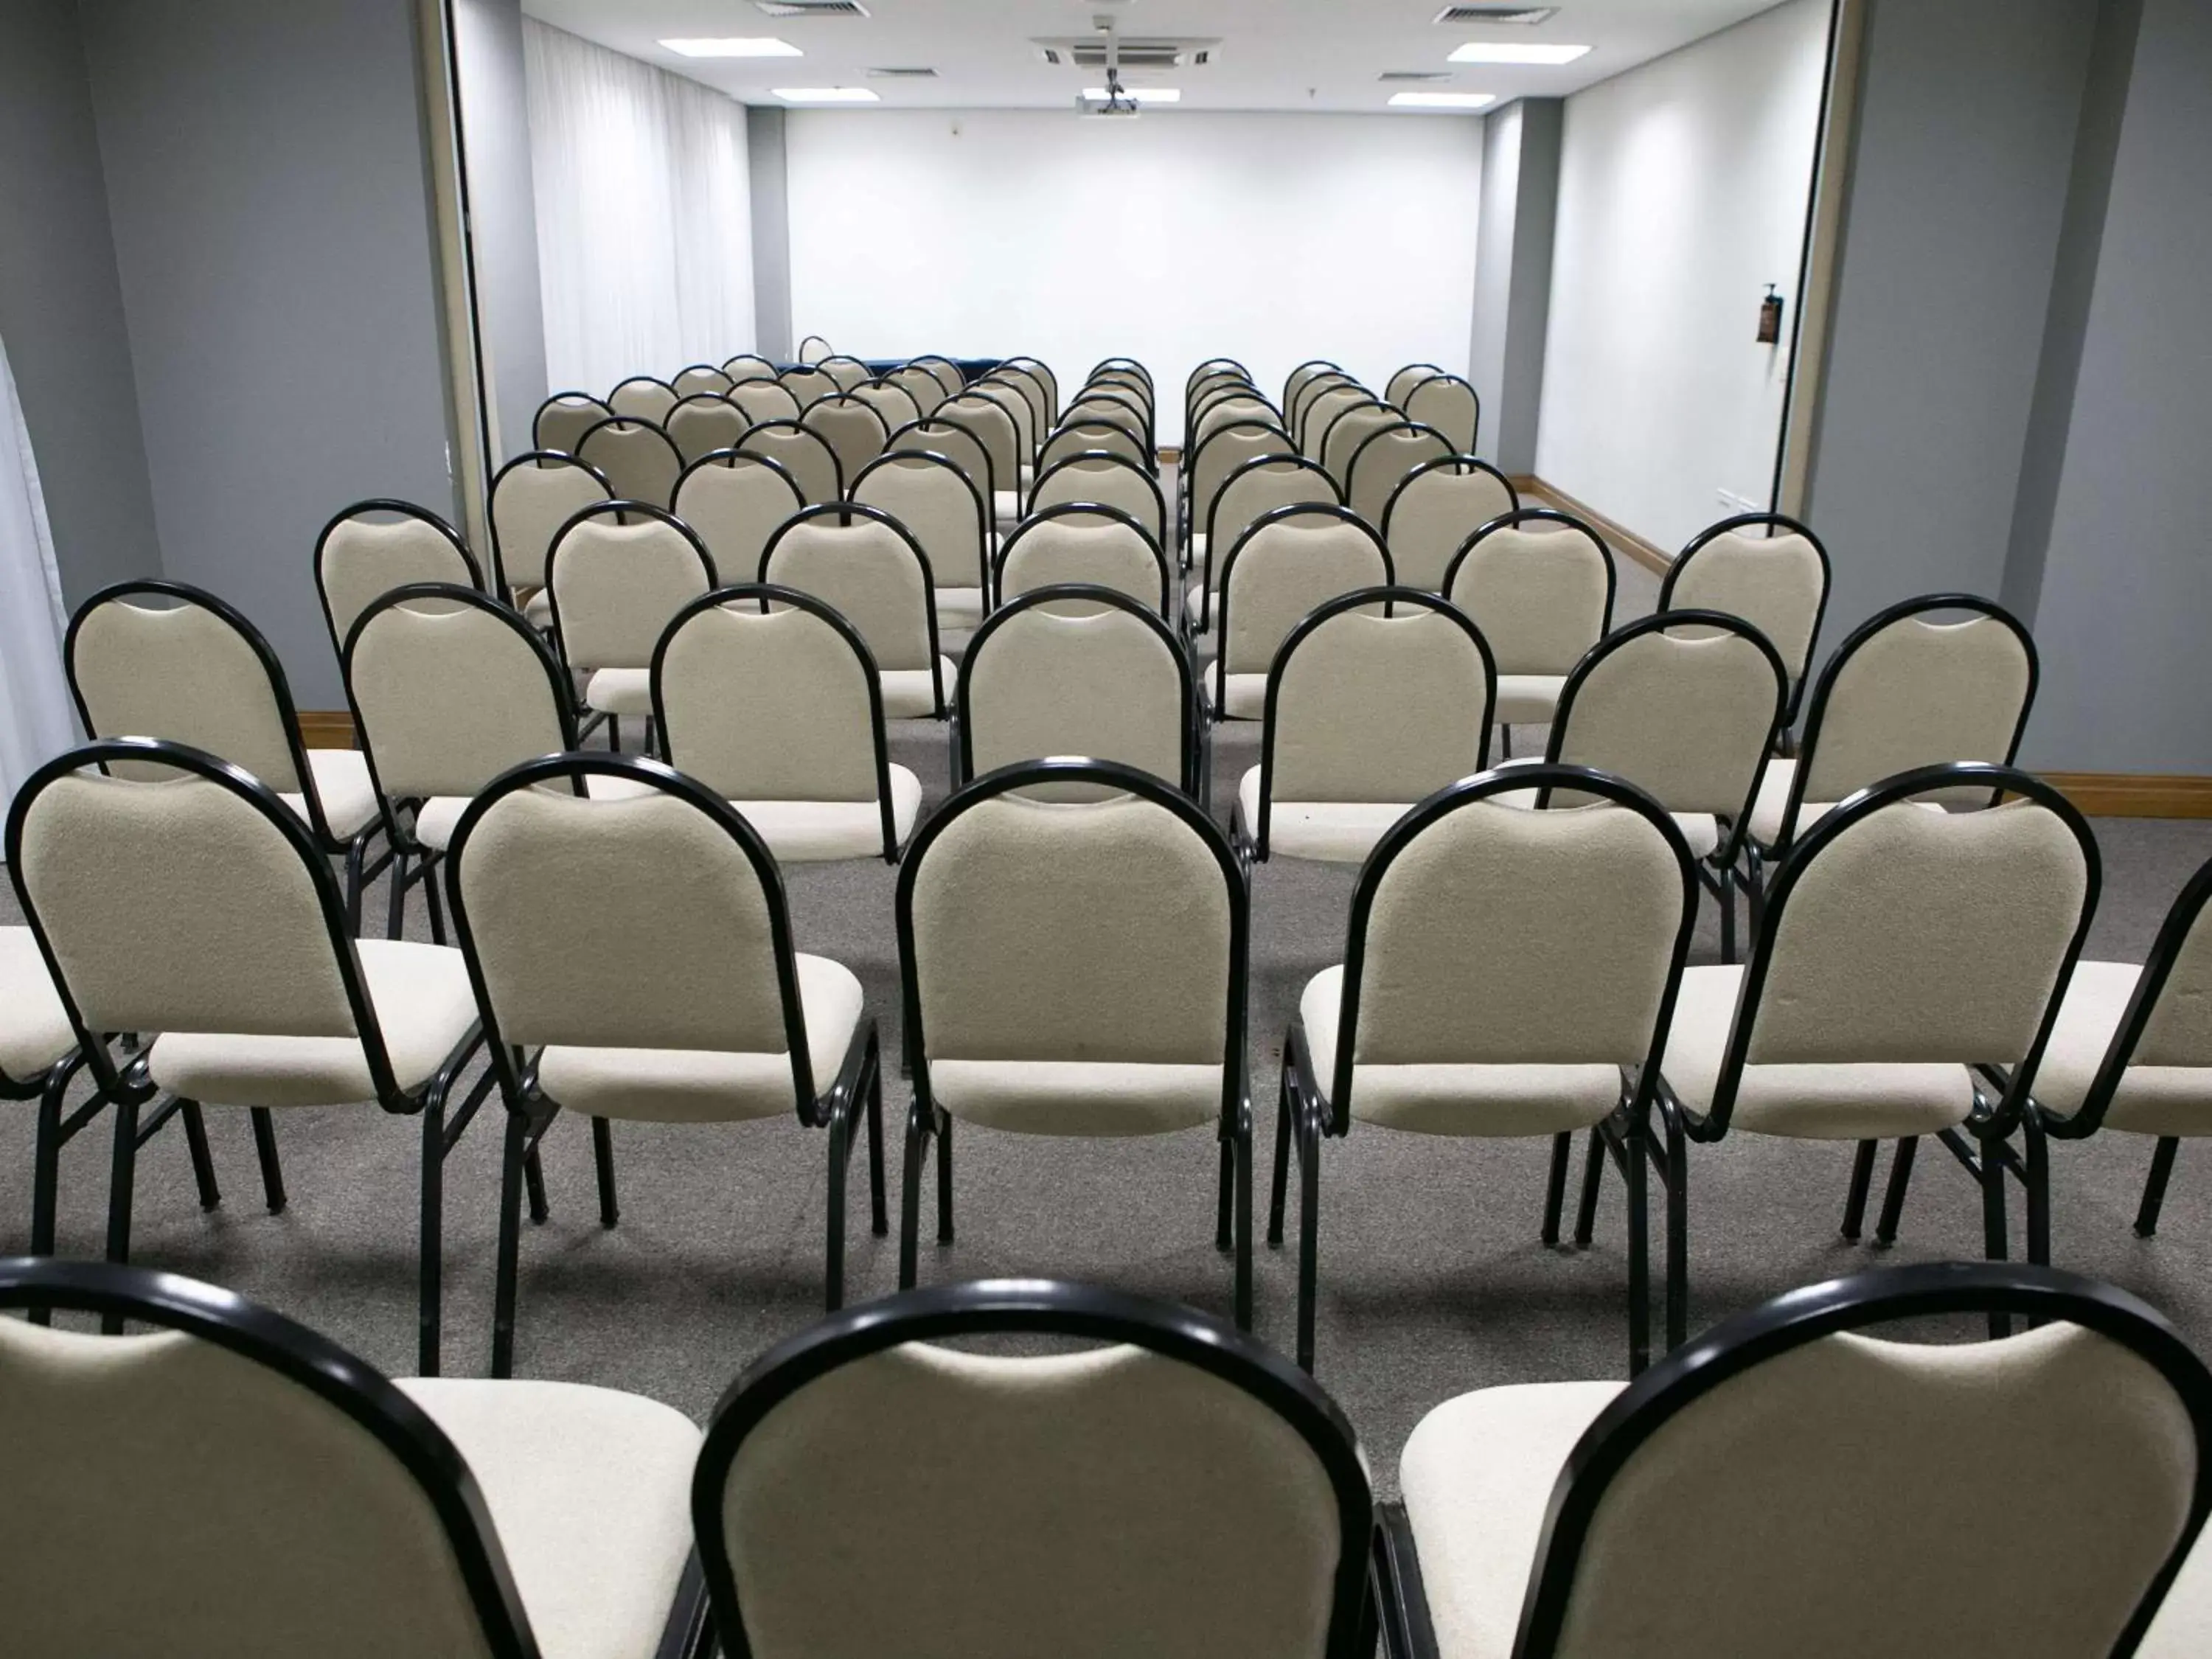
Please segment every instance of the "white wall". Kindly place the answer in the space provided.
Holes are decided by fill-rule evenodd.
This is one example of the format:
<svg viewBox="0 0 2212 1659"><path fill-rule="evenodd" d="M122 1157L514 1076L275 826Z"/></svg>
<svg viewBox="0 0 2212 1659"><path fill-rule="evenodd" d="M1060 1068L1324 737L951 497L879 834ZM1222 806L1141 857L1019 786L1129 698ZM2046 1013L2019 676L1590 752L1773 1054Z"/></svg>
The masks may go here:
<svg viewBox="0 0 2212 1659"><path fill-rule="evenodd" d="M793 328L860 356L1035 354L1051 365L1068 390L1101 357L1126 353L1145 362L1164 388L1161 442L1179 441L1176 392L1195 362L1221 354L1243 361L1272 396L1297 362L1328 356L1379 390L1396 368L1421 360L1466 371L1481 161L1481 123L1462 117L1152 113L1135 122L1084 121L1069 113L801 111L787 121Z"/></svg>
<svg viewBox="0 0 2212 1659"><path fill-rule="evenodd" d="M1795 0L1567 99L1536 471L1547 481L1662 547L1675 547L1731 508L1717 498L1723 489L1765 507L1771 489L1827 46L1829 0ZM1758 306L1770 282L1788 304L1782 344L1762 347L1754 339Z"/></svg>

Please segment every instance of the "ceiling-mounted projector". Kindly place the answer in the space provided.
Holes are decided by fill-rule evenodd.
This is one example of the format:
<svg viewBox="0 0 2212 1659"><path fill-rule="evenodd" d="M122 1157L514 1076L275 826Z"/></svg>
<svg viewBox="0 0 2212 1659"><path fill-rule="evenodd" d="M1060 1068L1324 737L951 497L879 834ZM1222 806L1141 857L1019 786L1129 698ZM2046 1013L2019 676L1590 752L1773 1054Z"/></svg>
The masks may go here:
<svg viewBox="0 0 2212 1659"><path fill-rule="evenodd" d="M1109 67L1106 75L1106 96L1100 98L1079 94L1076 101L1078 112L1087 118L1135 118L1142 113L1140 103L1121 82L1117 68Z"/></svg>

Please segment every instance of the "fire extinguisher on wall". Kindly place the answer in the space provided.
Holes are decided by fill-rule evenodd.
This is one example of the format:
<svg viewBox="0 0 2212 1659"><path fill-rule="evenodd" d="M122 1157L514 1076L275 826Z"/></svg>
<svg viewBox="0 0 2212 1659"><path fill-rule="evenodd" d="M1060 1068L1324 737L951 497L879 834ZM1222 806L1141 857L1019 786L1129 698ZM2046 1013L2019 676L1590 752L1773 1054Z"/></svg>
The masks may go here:
<svg viewBox="0 0 2212 1659"><path fill-rule="evenodd" d="M1766 295L1760 304L1756 338L1759 343L1772 345L1780 343L1784 302L1775 285L1769 283Z"/></svg>

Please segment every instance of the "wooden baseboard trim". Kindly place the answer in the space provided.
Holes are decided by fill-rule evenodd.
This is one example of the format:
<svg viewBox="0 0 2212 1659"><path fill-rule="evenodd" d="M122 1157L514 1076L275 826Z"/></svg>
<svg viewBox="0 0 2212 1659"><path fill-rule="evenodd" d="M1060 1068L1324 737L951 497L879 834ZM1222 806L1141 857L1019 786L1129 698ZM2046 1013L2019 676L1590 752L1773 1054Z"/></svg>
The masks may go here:
<svg viewBox="0 0 2212 1659"><path fill-rule="evenodd" d="M1179 464L1182 458L1182 449L1173 447L1162 447L1156 451L1158 464L1164 465L1171 465Z"/></svg>
<svg viewBox="0 0 2212 1659"><path fill-rule="evenodd" d="M298 712L297 718L303 742L307 748L338 749L355 747L355 732L353 717L348 710L303 710Z"/></svg>
<svg viewBox="0 0 2212 1659"><path fill-rule="evenodd" d="M2039 775L2066 794L2082 812L2089 816L2200 819L2212 818L2212 775L2045 772Z"/></svg>
<svg viewBox="0 0 2212 1659"><path fill-rule="evenodd" d="M1537 476L1529 474L1515 476L1510 480L1516 492L1534 492L1556 504L1559 508L1589 522L1600 532L1612 547L1625 552L1646 569L1663 577L1672 563L1671 555Z"/></svg>

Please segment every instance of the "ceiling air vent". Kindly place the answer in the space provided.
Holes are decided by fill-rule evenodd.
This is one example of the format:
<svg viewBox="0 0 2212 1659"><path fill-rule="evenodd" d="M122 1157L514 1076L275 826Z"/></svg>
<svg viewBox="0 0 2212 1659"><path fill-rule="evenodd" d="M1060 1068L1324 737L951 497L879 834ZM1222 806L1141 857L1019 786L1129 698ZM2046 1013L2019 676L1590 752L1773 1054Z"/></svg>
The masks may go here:
<svg viewBox="0 0 2212 1659"><path fill-rule="evenodd" d="M864 72L868 78L879 78L911 80L937 78L939 72L933 68L890 66L870 68Z"/></svg>
<svg viewBox="0 0 2212 1659"><path fill-rule="evenodd" d="M1454 78L1451 71L1422 71L1398 70L1382 72L1378 76L1379 81L1384 82L1431 82L1448 81Z"/></svg>
<svg viewBox="0 0 2212 1659"><path fill-rule="evenodd" d="M1528 6L1510 4L1465 3L1448 5L1434 20L1439 25L1492 24L1531 26L1544 23L1558 13L1559 6Z"/></svg>
<svg viewBox="0 0 2212 1659"><path fill-rule="evenodd" d="M757 9L772 18L783 19L806 17L841 16L866 18L871 15L858 0L752 0Z"/></svg>
<svg viewBox="0 0 2212 1659"><path fill-rule="evenodd" d="M1118 63L1122 70L1156 70L1203 66L1212 62L1219 51L1219 40L1122 38L1118 43ZM1053 66L1103 70L1108 63L1108 46L1104 35L1097 36L1035 40L1045 63Z"/></svg>

